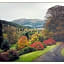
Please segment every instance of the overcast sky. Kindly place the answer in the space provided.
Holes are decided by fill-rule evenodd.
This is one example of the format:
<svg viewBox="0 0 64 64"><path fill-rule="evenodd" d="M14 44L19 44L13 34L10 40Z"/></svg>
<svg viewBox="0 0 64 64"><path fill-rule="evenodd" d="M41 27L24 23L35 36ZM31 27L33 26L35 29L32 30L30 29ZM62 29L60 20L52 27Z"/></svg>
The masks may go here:
<svg viewBox="0 0 64 64"><path fill-rule="evenodd" d="M11 21L12 20L23 18L32 19L43 19L44 21L44 18L48 9L49 8L56 5L64 5L64 3L0 3L0 19L7 20Z"/></svg>

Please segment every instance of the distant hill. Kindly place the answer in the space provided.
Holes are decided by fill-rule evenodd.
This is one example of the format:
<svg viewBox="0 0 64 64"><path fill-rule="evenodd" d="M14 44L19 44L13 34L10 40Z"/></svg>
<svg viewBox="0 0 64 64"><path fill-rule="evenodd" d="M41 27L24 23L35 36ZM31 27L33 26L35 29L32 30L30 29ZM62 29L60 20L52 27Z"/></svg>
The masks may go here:
<svg viewBox="0 0 64 64"><path fill-rule="evenodd" d="M29 28L31 27L26 27L13 22L10 22L5 20L1 20L2 24L4 24L12 26L19 28Z"/></svg>
<svg viewBox="0 0 64 64"><path fill-rule="evenodd" d="M29 27L34 28L43 28L43 24L45 23L43 20L39 19L15 19L17 20L13 20L12 22L20 25Z"/></svg>

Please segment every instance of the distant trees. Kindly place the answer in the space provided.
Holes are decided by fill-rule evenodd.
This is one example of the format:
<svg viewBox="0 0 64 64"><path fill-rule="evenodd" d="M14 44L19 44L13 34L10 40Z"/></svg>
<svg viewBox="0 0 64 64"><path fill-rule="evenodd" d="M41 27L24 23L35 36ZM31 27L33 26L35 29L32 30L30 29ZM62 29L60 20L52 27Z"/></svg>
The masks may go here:
<svg viewBox="0 0 64 64"><path fill-rule="evenodd" d="M10 26L8 26L8 30L7 35L8 33L8 39L10 43L15 43L17 40L17 32L16 34L17 30L16 32L16 27Z"/></svg>
<svg viewBox="0 0 64 64"><path fill-rule="evenodd" d="M52 32L54 32L54 38L59 41L60 39L60 41L64 41L63 37L64 39L64 6L60 6L58 5L53 7L52 7L48 9L46 16L47 20L46 25L46 29L47 29Z"/></svg>
<svg viewBox="0 0 64 64"><path fill-rule="evenodd" d="M8 42L12 44L17 42L16 41L18 40L18 34L20 30L20 26L11 22L6 22L8 21L0 20L2 21L2 25L3 37L4 39L8 39L10 41Z"/></svg>

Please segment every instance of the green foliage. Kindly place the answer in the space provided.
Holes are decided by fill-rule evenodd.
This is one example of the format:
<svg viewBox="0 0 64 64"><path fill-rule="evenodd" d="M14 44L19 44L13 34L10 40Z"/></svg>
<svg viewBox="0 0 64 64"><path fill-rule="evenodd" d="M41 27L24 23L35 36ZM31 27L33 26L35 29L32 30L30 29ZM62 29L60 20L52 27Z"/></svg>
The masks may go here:
<svg viewBox="0 0 64 64"><path fill-rule="evenodd" d="M31 47L26 47L22 49L18 52L19 54L20 55L25 54L31 52L36 51L36 49Z"/></svg>
<svg viewBox="0 0 64 64"><path fill-rule="evenodd" d="M6 51L10 48L10 44L9 44L8 40L4 40L1 45L1 49L5 51Z"/></svg>
<svg viewBox="0 0 64 64"><path fill-rule="evenodd" d="M17 47L17 43L15 44L11 44L10 49L16 49Z"/></svg>
<svg viewBox="0 0 64 64"><path fill-rule="evenodd" d="M24 31L26 30L22 31L21 36L23 36L23 35L27 37L29 40L31 38L31 34L32 35L37 31L33 30Z"/></svg>
<svg viewBox="0 0 64 64"><path fill-rule="evenodd" d="M3 52L2 48L1 50L0 48L0 53Z"/></svg>

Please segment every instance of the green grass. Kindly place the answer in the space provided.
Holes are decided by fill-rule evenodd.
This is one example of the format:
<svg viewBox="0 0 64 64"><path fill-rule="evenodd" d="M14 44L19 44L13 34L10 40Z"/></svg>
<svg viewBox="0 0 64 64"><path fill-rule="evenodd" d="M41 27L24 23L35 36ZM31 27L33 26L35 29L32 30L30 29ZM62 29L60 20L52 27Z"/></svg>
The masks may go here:
<svg viewBox="0 0 64 64"><path fill-rule="evenodd" d="M3 52L2 48L1 50L0 48L0 53Z"/></svg>
<svg viewBox="0 0 64 64"><path fill-rule="evenodd" d="M64 47L61 51L61 55L64 56Z"/></svg>
<svg viewBox="0 0 64 64"><path fill-rule="evenodd" d="M11 49L16 49L16 44L12 44L10 48Z"/></svg>
<svg viewBox="0 0 64 64"><path fill-rule="evenodd" d="M16 60L16 62L30 62L34 60L40 56L43 55L54 48L55 47L57 46L55 45L51 45L53 46L46 46L48 47L43 50L33 52L25 54L20 56L19 59Z"/></svg>

